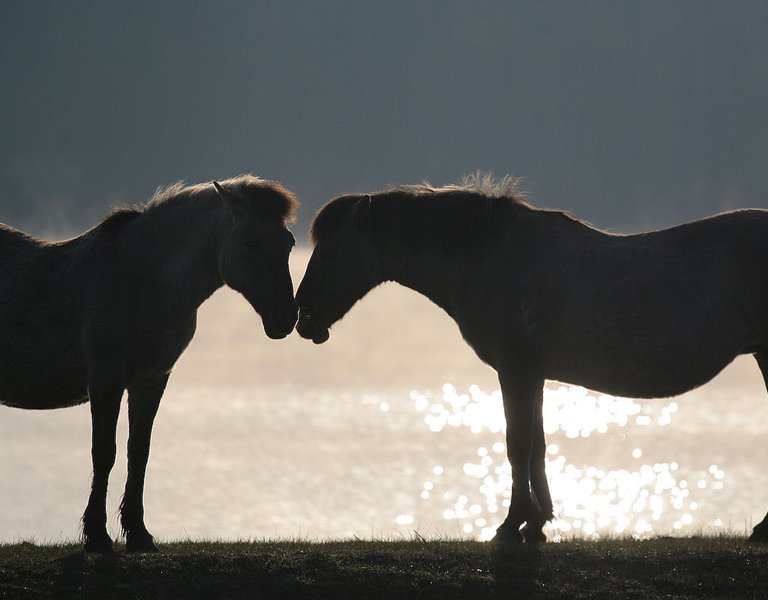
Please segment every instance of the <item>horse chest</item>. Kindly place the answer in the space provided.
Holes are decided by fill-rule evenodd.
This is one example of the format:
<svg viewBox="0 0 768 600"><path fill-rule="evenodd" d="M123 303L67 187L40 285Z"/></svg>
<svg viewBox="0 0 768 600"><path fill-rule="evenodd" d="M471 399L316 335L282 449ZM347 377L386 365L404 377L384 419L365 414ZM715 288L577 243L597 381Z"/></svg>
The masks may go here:
<svg viewBox="0 0 768 600"><path fill-rule="evenodd" d="M464 339L483 362L497 369L501 366L502 361L507 360L513 355L530 361L534 350L539 329L539 316L532 302L525 298L517 298L498 306L486 303L480 311L469 311L457 314L455 318Z"/></svg>
<svg viewBox="0 0 768 600"><path fill-rule="evenodd" d="M131 345L133 358L130 371L136 376L149 376L163 374L169 372L173 367L194 336L196 325L196 316L180 321L176 320L156 323L154 327L148 327L133 337Z"/></svg>

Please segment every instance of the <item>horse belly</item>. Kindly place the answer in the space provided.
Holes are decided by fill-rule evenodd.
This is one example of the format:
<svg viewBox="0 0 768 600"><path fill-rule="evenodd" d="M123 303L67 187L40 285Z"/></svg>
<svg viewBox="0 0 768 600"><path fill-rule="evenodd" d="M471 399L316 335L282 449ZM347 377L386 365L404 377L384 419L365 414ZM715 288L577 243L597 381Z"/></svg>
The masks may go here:
<svg viewBox="0 0 768 600"><path fill-rule="evenodd" d="M1 391L0 404L14 408L18 408L30 410L47 410L65 408L82 404L88 401L87 388L76 384L71 384L49 388L40 387L33 389Z"/></svg>
<svg viewBox="0 0 768 600"><path fill-rule="evenodd" d="M681 394L704 384L711 380L737 356L753 346L763 343L754 319L748 317L746 297L725 286L712 285L708 290L704 282L693 280L688 287L668 281L665 294L651 286L629 292L614 292L606 303L595 302L596 308L591 314L581 310L568 326L561 329L560 335L548 338L548 348L558 371L566 376L565 380L608 393L632 397L667 397Z"/></svg>
<svg viewBox="0 0 768 600"><path fill-rule="evenodd" d="M54 350L33 352L28 347L22 351L5 347L0 350L0 404L19 408L40 410L60 408L77 405L87 401L87 377L85 365L80 352L73 349L58 348Z"/></svg>
<svg viewBox="0 0 768 600"><path fill-rule="evenodd" d="M677 374L671 375L658 372L649 372L623 373L618 374L610 373L581 376L575 375L571 377L566 374L564 378L556 377L554 378L578 385L597 391L617 396L637 398L665 398L680 395L707 383L717 375L728 363L705 371L699 370L695 373Z"/></svg>
<svg viewBox="0 0 768 600"><path fill-rule="evenodd" d="M550 378L578 385L612 395L641 398L656 398L676 396L703 385L712 379L735 358L738 352L707 353L691 351L686 353L670 353L654 355L636 355L618 352L603 356L584 354L551 371Z"/></svg>

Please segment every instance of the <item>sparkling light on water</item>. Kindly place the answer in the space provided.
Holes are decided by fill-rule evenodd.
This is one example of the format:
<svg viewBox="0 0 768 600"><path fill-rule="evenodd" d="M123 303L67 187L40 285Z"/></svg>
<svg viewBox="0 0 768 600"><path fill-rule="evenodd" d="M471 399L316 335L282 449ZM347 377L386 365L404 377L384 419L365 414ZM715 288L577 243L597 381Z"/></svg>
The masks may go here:
<svg viewBox="0 0 768 600"><path fill-rule="evenodd" d="M548 526L550 536L557 540L573 535L592 537L608 534L629 534L640 538L659 531L668 533L694 524L699 501L694 498L699 490L722 490L725 473L717 465L686 470L696 479L690 480L679 475L681 468L677 462L645 462L643 449L636 447L621 460L628 468L612 469L569 462L558 443L548 443L546 466L556 517ZM457 493L445 466L435 466L420 492L422 502L440 503L442 518L455 521L460 532L489 540L505 516L510 503L511 473L504 443L498 442L477 448L475 459L462 464L460 477L474 484ZM573 439L613 433L627 427L643 428L668 426L678 409L677 402L643 404L631 399L591 394L582 387L559 385L545 387L543 408L545 433L552 439ZM447 428L465 428L475 434L488 432L501 434L506 430L500 391L486 393L473 384L467 393L459 393L451 384L445 384L439 401L431 399L430 394L413 391L410 396L417 411L424 413L424 422L430 431L439 432ZM719 528L723 523L717 519L707 525Z"/></svg>

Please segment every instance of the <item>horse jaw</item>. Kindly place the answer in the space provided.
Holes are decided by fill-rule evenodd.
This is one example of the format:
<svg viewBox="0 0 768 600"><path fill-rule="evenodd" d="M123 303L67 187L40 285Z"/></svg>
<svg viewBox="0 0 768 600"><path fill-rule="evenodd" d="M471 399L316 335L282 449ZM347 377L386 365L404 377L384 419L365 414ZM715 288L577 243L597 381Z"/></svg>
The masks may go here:
<svg viewBox="0 0 768 600"><path fill-rule="evenodd" d="M270 339L282 339L288 336L293 330L297 320L297 309L295 305L286 310L273 309L266 315L262 315L262 322L265 333Z"/></svg>
<svg viewBox="0 0 768 600"><path fill-rule="evenodd" d="M330 335L328 329L324 329L316 331L312 338L313 343L317 344L321 344L325 342L329 339Z"/></svg>

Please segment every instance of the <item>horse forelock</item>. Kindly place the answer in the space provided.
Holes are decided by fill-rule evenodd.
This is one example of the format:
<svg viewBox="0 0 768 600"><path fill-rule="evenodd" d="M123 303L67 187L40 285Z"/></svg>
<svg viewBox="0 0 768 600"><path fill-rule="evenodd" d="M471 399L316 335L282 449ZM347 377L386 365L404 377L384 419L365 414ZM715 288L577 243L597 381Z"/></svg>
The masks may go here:
<svg viewBox="0 0 768 600"><path fill-rule="evenodd" d="M253 198L254 202L258 202L260 207L274 217L279 219L285 224L290 224L295 222L300 205L298 198L293 192L279 182L255 178L256 182L246 181L243 185L242 194Z"/></svg>
<svg viewBox="0 0 768 600"><path fill-rule="evenodd" d="M345 222L349 222L352 209L358 201L364 197L364 195L353 195L351 194L338 197L325 204L317 213L312 222L309 233L311 244L316 245L321 238L326 237L329 233L338 229Z"/></svg>

